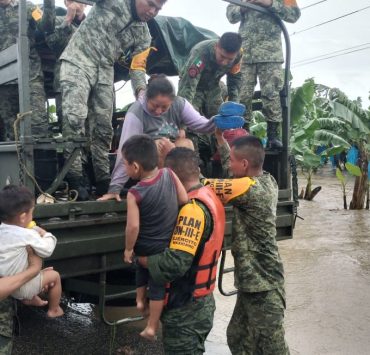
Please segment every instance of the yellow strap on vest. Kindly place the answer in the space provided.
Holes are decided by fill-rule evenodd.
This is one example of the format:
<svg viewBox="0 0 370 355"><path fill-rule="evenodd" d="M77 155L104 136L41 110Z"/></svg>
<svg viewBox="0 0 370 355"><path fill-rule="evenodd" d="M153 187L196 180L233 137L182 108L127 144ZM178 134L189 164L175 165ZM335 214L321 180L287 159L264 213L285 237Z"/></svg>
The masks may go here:
<svg viewBox="0 0 370 355"><path fill-rule="evenodd" d="M41 20L43 13L41 9L37 6L36 7L32 12L32 17L37 23L40 19Z"/></svg>
<svg viewBox="0 0 370 355"><path fill-rule="evenodd" d="M233 199L247 192L251 186L253 186L256 182L252 179L248 177L242 177L244 178L232 179L205 179L202 184L209 186L216 194L223 204L227 204L229 202Z"/></svg>
<svg viewBox="0 0 370 355"><path fill-rule="evenodd" d="M283 1L285 6L290 7L297 7L297 5L296 0L285 0Z"/></svg>
<svg viewBox="0 0 370 355"><path fill-rule="evenodd" d="M151 48L152 49L156 51L158 50L154 47L150 47L148 48L142 52L135 55L132 59L130 69L133 70L137 70L146 71L146 67L147 57L149 56Z"/></svg>
<svg viewBox="0 0 370 355"><path fill-rule="evenodd" d="M180 250L188 253L194 256L195 255L203 234L205 224L205 220L203 210L195 202L193 199L192 202L188 203L182 207L178 215L177 223L174 230L171 240L170 245L170 249Z"/></svg>

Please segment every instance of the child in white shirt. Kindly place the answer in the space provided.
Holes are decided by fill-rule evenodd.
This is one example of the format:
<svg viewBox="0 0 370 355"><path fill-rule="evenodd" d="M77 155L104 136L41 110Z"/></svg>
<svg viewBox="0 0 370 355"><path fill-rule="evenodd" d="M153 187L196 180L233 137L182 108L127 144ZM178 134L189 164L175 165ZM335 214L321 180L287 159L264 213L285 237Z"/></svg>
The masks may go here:
<svg viewBox="0 0 370 355"><path fill-rule="evenodd" d="M33 219L34 201L34 197L30 191L25 187L21 186L9 185L4 188L0 193L0 277L10 276L23 271L28 268L28 259L27 246L29 246L34 250L36 254L43 258L50 256L54 250L56 245L56 238L50 233L39 227L28 228ZM36 306L44 306L48 304L48 310L47 315L51 318L62 316L64 313L62 309L59 305L61 296L61 281L59 273L51 268L48 268L41 271L38 275L15 291L12 295L15 298L21 300L24 304ZM48 289L49 301L42 300L38 295L44 287Z"/></svg>

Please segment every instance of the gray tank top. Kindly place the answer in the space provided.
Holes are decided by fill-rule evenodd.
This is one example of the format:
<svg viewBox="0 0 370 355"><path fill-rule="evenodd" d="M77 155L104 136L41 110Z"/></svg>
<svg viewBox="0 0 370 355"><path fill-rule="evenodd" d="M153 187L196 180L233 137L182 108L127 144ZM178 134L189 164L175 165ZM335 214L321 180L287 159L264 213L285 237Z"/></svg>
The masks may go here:
<svg viewBox="0 0 370 355"><path fill-rule="evenodd" d="M152 180L139 182L129 190L135 197L139 208L140 216L140 226L139 235L134 248L135 254L140 256L144 256L156 254L162 252L169 244L177 218L178 212L177 192L173 173L169 168L159 169L157 177Z"/></svg>

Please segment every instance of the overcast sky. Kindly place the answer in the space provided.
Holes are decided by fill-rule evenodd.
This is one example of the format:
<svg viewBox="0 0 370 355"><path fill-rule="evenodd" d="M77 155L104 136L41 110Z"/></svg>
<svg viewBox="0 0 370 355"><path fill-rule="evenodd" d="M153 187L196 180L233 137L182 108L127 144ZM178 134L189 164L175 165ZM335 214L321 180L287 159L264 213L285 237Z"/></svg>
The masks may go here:
<svg viewBox="0 0 370 355"><path fill-rule="evenodd" d="M368 98L370 89L370 0L297 0L299 6L303 8L313 4L317 4L302 10L301 18L294 24L287 24L288 31L291 35L293 86L299 86L308 78L313 77L316 82L332 87L338 87L348 95L350 99L355 99L360 95L366 108L370 105ZM220 35L227 31L238 31L238 25L231 25L226 18L226 8L228 3L222 0L168 0L159 14L163 15L184 17L195 25L210 29ZM303 65L302 61L313 58L330 53L334 56L342 53L345 49L356 52L337 56L333 58ZM117 106L122 107L121 103L130 102L130 89L127 84L120 92L118 96L119 102ZM300 33L294 33L358 10L363 10L348 16ZM56 3L60 5L63 1L57 0Z"/></svg>

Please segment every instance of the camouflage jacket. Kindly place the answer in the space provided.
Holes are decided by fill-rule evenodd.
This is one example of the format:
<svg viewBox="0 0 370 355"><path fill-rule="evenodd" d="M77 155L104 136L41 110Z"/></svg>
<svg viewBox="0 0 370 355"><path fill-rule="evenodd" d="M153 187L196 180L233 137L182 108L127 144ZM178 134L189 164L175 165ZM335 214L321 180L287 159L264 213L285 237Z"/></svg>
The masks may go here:
<svg viewBox="0 0 370 355"><path fill-rule="evenodd" d="M243 63L249 64L265 62L284 62L283 57L281 37L281 29L276 23L274 19L270 16L251 9L246 9L245 13L241 13L241 7L231 4L227 6L227 17L230 23L234 24L240 22L239 32L243 40ZM292 23L296 22L299 18L301 14L295 0L272 0L272 6L267 9L284 21Z"/></svg>
<svg viewBox="0 0 370 355"><path fill-rule="evenodd" d="M151 38L147 24L135 18L134 11L131 7L131 1L123 0L100 0L92 7L87 17L82 23L71 40L68 44L60 59L68 61L78 66L84 70L95 70L98 68L109 68L111 71L111 78L113 84L113 68L114 62L118 60L124 52L126 56L132 57L140 53L149 48L151 40ZM132 86L135 92L146 87L145 70L130 69L130 77L132 82Z"/></svg>
<svg viewBox="0 0 370 355"><path fill-rule="evenodd" d="M18 16L19 8L19 0L11 0L9 4L5 7L0 7L0 51L4 50L12 45L17 43L19 28L19 20ZM28 37L30 46L30 80L38 78L43 78L41 67L41 62L38 54L35 48L35 31L37 26L37 22L41 19L42 13L38 7L30 2L27 2Z"/></svg>
<svg viewBox="0 0 370 355"><path fill-rule="evenodd" d="M180 77L178 95L185 98L192 104L197 91L207 91L219 86L220 79L226 74L227 76L227 82L228 96L230 101L239 101L239 92L241 81L240 70L242 53L240 53L232 63L226 66L221 66L217 64L215 54L215 47L218 40L216 39L202 41L192 48L190 55L185 65L180 72Z"/></svg>
<svg viewBox="0 0 370 355"><path fill-rule="evenodd" d="M58 59L66 47L74 33L85 18L84 16L82 20L80 20L76 17L71 24L65 23L65 16L56 16L55 6L53 6L54 1L50 0L44 0L43 13L42 19L38 24L38 30L44 34L46 43L53 52Z"/></svg>
<svg viewBox="0 0 370 355"><path fill-rule="evenodd" d="M234 258L235 270L235 285L241 292L260 292L279 288L283 289L284 283L284 273L282 261L280 257L276 240L276 212L278 196L278 187L274 178L269 173L265 172L262 176L253 177L256 183L250 187L247 192L229 202L233 205L232 246L231 250ZM229 164L229 148L227 144L219 147L223 168L227 171Z"/></svg>

